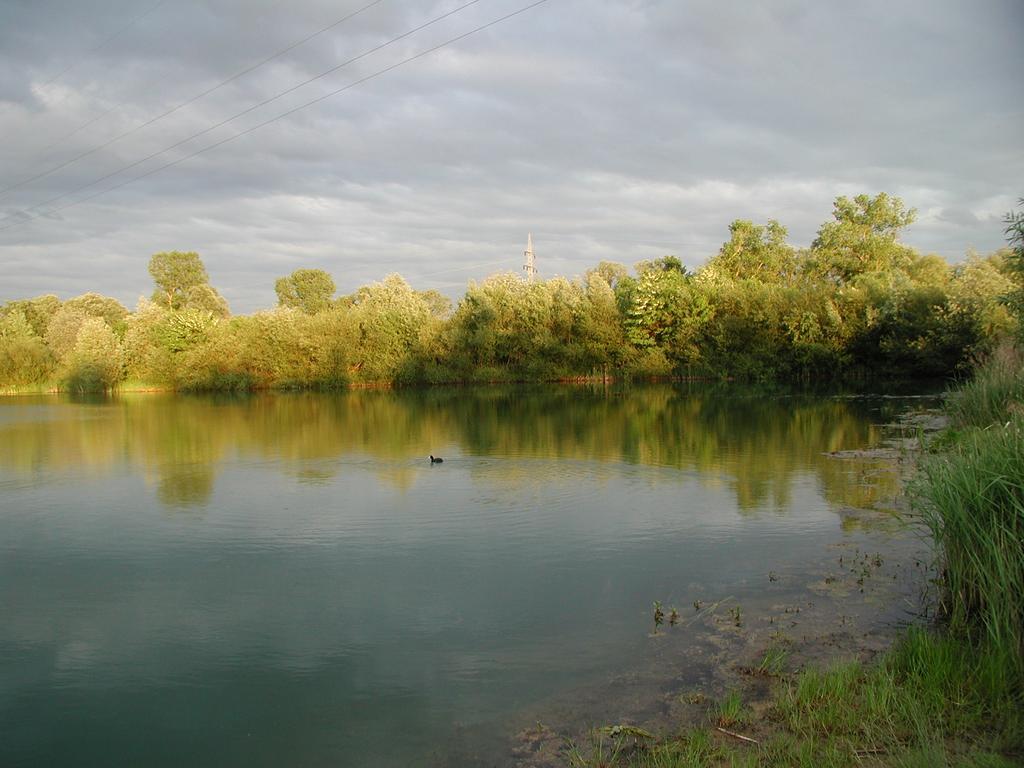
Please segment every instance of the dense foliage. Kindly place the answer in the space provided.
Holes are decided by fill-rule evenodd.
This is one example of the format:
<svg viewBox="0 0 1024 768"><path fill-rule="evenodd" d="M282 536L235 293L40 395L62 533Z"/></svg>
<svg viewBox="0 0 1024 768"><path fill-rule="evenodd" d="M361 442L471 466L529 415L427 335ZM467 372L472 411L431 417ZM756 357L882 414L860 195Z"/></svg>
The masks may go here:
<svg viewBox="0 0 1024 768"><path fill-rule="evenodd" d="M833 377L837 375L943 376L1020 330L1024 280L1020 214L1006 217L1011 247L985 257L973 255L955 268L935 255L923 255L900 243L898 235L915 217L900 200L881 194L836 199L832 220L822 225L810 249L793 248L781 223L732 222L727 243L700 269L690 274L674 255L638 264L633 273L622 265L604 262L577 279L556 278L528 282L512 274L498 274L471 285L456 306L434 291L416 291L397 274L336 299L333 278L323 270L301 269L276 281L277 309L233 318L196 253L170 252L153 255L149 268L156 290L131 313L114 300L92 293L61 302L55 295L9 302L0 308L0 385L9 389L57 384L69 388L109 388L126 380L182 389L230 389L339 386L349 383L416 383L541 380L613 376L691 376L763 379Z"/></svg>

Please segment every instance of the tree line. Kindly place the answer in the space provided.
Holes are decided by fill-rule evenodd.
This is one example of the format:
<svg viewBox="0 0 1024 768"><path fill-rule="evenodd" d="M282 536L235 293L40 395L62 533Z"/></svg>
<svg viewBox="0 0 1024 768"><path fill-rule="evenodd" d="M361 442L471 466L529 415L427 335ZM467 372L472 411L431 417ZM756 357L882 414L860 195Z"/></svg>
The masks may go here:
<svg viewBox="0 0 1024 768"><path fill-rule="evenodd" d="M0 309L0 386L10 389L49 386L82 390L110 389L133 383L187 390L238 390L273 387L340 387L355 383L398 384L558 380L591 377L679 376L757 379L832 378L838 376L946 376L1023 328L1024 256L1013 236L1021 214L1007 214L1011 247L952 266L938 256L921 254L900 242L899 235L916 216L900 199L883 194L839 199L809 249L793 248L781 223L732 222L727 242L700 269L690 273L674 255L639 263L632 269L604 261L578 278L527 281L507 272L470 285L456 304L435 291L416 291L397 273L338 298L332 276L320 269L300 269L276 281L277 308L245 316L232 316L225 300L211 284L198 253L156 253L148 265L155 291L131 312L114 299L91 292L64 302L51 295L7 302Z"/></svg>

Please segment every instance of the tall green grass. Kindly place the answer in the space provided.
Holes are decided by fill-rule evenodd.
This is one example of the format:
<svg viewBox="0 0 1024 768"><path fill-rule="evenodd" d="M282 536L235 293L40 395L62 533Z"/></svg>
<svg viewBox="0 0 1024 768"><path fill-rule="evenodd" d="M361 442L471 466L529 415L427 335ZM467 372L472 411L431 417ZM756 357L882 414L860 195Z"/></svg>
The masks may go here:
<svg viewBox="0 0 1024 768"><path fill-rule="evenodd" d="M921 476L913 491L942 556L943 606L951 635L968 641L977 661L972 683L987 696L993 712L1024 707L1024 409L1024 366L1019 355L1003 353L978 370L974 379L950 394L949 407L952 421L962 428L946 451L923 460Z"/></svg>
<svg viewBox="0 0 1024 768"><path fill-rule="evenodd" d="M990 358L977 368L973 378L952 390L947 397L946 410L955 427L987 427L994 424L1002 424L1015 415L1024 415L1024 361L1020 352L1011 346L1001 346Z"/></svg>
<svg viewBox="0 0 1024 768"><path fill-rule="evenodd" d="M953 619L965 625L983 628L990 639L1000 645L1014 645L1017 651L1024 649L1024 467L1024 418L1014 417L1005 424L966 432L950 452L925 462L919 492L924 500L925 517L943 554L947 611Z"/></svg>

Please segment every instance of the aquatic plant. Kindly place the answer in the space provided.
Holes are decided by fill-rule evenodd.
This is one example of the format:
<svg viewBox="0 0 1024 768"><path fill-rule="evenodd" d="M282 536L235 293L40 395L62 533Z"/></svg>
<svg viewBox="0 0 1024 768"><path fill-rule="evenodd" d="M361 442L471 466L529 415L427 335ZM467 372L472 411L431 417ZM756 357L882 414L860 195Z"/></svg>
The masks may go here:
<svg viewBox="0 0 1024 768"><path fill-rule="evenodd" d="M1024 363L1021 352L1009 345L1003 345L984 364L976 370L972 378L964 382L947 395L946 410L952 423L959 428L974 427L985 428L993 424L1004 424L1011 414L1021 415L1024 411Z"/></svg>
<svg viewBox="0 0 1024 768"><path fill-rule="evenodd" d="M993 686L1013 685L1005 694L1024 695L1024 418L1014 417L1004 425L965 433L958 447L944 455L930 458L923 464L922 479L917 486L924 518L941 550L943 592L942 605L955 630L960 628L1001 659L1004 672L994 672Z"/></svg>
<svg viewBox="0 0 1024 768"><path fill-rule="evenodd" d="M654 601L653 606L653 616L654 624L656 628L662 625L664 621L665 615L660 601Z"/></svg>
<svg viewBox="0 0 1024 768"><path fill-rule="evenodd" d="M756 669L761 674L772 676L780 676L784 670L789 654L787 650L777 645L771 645L765 652Z"/></svg>
<svg viewBox="0 0 1024 768"><path fill-rule="evenodd" d="M744 708L741 696L738 691L732 690L725 697L715 708L713 714L713 719L716 725L728 728L745 723L748 719L748 714Z"/></svg>

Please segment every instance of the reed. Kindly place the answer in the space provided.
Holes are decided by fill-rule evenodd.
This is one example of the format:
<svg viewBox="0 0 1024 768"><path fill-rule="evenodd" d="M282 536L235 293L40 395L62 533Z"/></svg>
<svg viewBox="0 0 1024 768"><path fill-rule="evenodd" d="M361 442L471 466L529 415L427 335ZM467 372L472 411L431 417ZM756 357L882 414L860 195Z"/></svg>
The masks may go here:
<svg viewBox="0 0 1024 768"><path fill-rule="evenodd" d="M1005 345L996 349L990 358L976 369L973 377L952 390L947 396L946 409L953 425L959 428L970 427L987 427L993 424L1004 424L1009 417L1024 415L1024 361L1020 351L1009 345Z"/></svg>
<svg viewBox="0 0 1024 768"><path fill-rule="evenodd" d="M943 571L943 607L952 631L965 633L986 653L990 653L1000 660L989 683L995 696L1024 691L1024 507L1024 418L1012 415L1005 423L992 425L985 429L973 428L963 433L948 452L925 460L916 490L924 517L941 552Z"/></svg>

